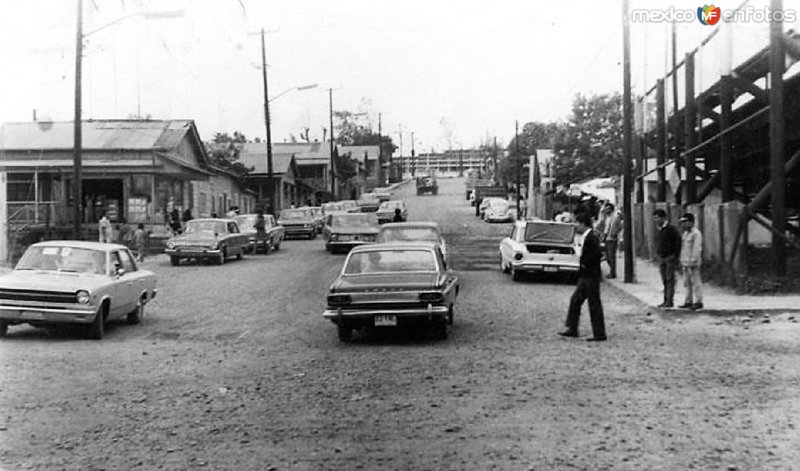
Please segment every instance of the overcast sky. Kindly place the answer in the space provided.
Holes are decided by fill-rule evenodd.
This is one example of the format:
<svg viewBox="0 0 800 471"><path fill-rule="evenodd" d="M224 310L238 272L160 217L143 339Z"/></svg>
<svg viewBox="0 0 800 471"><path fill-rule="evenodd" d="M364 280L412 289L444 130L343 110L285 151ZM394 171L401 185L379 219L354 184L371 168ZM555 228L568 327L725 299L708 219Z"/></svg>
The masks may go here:
<svg viewBox="0 0 800 471"><path fill-rule="evenodd" d="M249 138L265 136L259 28L265 28L270 95L275 96L293 87L317 84L317 89L288 92L271 102L273 141L283 141L309 127L311 139L322 139L329 118L328 89L333 88L333 109L365 112L377 130L378 113L382 114L383 133L390 133L397 144L402 126L404 155L410 153L413 130L417 152L478 145L487 136L496 136L501 144L513 137L514 122L566 120L574 94L608 93L622 90L622 49L621 0L603 1L540 2L528 0L403 0L84 0L83 119L125 118L138 114L160 119L195 119L203 139L209 140L215 132L241 131ZM0 0L0 58L4 71L0 79L0 122L31 121L35 109L39 119L71 121L74 113L76 0ZM649 88L667 64L668 23L640 23L632 25L632 66L636 91ZM734 62L767 44L767 24L739 25L733 37ZM715 28L696 21L678 25L679 59ZM701 82L711 83L719 68L720 45L710 44L700 73ZM630 0L633 9L697 8L699 3ZM182 11L179 18L148 20L134 13ZM784 0L784 8L800 9L799 0ZM716 4L725 10L741 1ZM751 0L756 8L769 3L765 0Z"/></svg>

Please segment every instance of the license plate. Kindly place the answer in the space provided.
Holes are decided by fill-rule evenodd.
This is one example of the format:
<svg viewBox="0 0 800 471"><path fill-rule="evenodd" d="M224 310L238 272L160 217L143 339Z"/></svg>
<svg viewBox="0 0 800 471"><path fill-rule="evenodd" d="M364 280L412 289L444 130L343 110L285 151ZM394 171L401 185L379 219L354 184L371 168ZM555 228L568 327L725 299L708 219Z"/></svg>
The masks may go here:
<svg viewBox="0 0 800 471"><path fill-rule="evenodd" d="M544 271L547 272L557 272L558 270L558 268L556 267L544 267Z"/></svg>
<svg viewBox="0 0 800 471"><path fill-rule="evenodd" d="M397 326L397 320L395 315L379 315L375 317L375 326Z"/></svg>
<svg viewBox="0 0 800 471"><path fill-rule="evenodd" d="M21 316L20 314L21 319L30 320L43 320L44 316L43 312L39 311L32 311L26 310L21 312Z"/></svg>

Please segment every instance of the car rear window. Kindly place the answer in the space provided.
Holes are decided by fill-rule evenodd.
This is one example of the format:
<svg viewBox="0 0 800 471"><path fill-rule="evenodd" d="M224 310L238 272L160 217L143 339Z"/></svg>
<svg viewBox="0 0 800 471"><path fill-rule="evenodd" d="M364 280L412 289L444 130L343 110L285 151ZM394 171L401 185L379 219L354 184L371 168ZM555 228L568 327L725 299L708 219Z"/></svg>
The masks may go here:
<svg viewBox="0 0 800 471"><path fill-rule="evenodd" d="M524 237L526 242L545 242L572 243L574 239L575 227L571 224L547 223L529 223L526 228Z"/></svg>
<svg viewBox="0 0 800 471"><path fill-rule="evenodd" d="M280 214L281 219L296 219L311 218L311 213L307 210L293 210L285 210Z"/></svg>
<svg viewBox="0 0 800 471"><path fill-rule="evenodd" d="M408 241L416 241L439 242L439 236L436 230L432 228L402 228L385 228L380 231L377 242Z"/></svg>
<svg viewBox="0 0 800 471"><path fill-rule="evenodd" d="M345 214L332 216L331 226L340 227L371 227L377 225L377 220L375 216L371 214L364 214L354 213L352 214Z"/></svg>
<svg viewBox="0 0 800 471"><path fill-rule="evenodd" d="M397 272L428 271L436 271L437 267L434 255L430 250L385 250L381 251L371 251L351 254L345 269L345 274L355 274Z"/></svg>

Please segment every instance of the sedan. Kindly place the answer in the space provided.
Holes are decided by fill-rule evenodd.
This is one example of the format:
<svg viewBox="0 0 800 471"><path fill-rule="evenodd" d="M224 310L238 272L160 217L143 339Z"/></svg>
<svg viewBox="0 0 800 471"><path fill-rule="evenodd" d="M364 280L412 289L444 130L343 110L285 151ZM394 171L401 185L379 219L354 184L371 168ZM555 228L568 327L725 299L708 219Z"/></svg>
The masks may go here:
<svg viewBox="0 0 800 471"><path fill-rule="evenodd" d="M376 216L372 213L338 213L329 215L322 233L326 241L325 246L326 250L332 253L341 252L347 252L355 246L374 243L376 240L378 229L378 224Z"/></svg>
<svg viewBox="0 0 800 471"><path fill-rule="evenodd" d="M351 341L353 330L365 327L385 328L420 325L432 327L437 338L447 339L449 325L453 323L455 301L460 289L458 277L448 269L444 258L438 246L430 243L395 243L366 246L353 249L346 259L339 275L328 290L327 307L322 316L336 324L339 339L344 342Z"/></svg>
<svg viewBox="0 0 800 471"><path fill-rule="evenodd" d="M225 263L227 258L234 255L241 260L244 254L250 248L248 235L242 234L236 221L232 219L221 219L207 218L187 221L184 233L168 240L164 251L170 258L171 265L178 265L182 259L189 259L213 261L221 265Z"/></svg>
<svg viewBox="0 0 800 471"><path fill-rule="evenodd" d="M517 215L517 207L516 203L501 199L496 200L491 200L485 210L483 218L485 221L490 223L497 222L510 222L516 219Z"/></svg>
<svg viewBox="0 0 800 471"><path fill-rule="evenodd" d="M396 242L411 242L415 241L424 242L432 242L438 244L445 258L447 257L447 244L439 228L437 223L433 222L416 221L414 222L390 223L382 225L378 234L377 240L379 243Z"/></svg>
<svg viewBox="0 0 800 471"><path fill-rule="evenodd" d="M127 247L121 245L79 241L49 241L31 245L25 252L13 271L0 277L0 337L6 337L10 325L26 323L38 327L51 328L64 325L77 324L83 327L90 338L101 340L104 336L106 322L119 318L125 318L129 324L137 324L141 322L145 312L145 305L157 295L155 273L139 268L133 256Z"/></svg>
<svg viewBox="0 0 800 471"><path fill-rule="evenodd" d="M408 216L407 206L403 200L392 200L381 203L381 204L376 214L380 224L391 222L394 220L396 208L400 210L400 215L404 223Z"/></svg>
<svg viewBox="0 0 800 471"><path fill-rule="evenodd" d="M580 266L575 247L575 228L573 224L539 220L521 220L514 223L510 235L501 241L500 246L501 269L505 273L510 273L514 281L519 281L524 273L546 273L550 274L565 273L576 277Z"/></svg>
<svg viewBox="0 0 800 471"><path fill-rule="evenodd" d="M486 197L481 200L479 207L479 216L483 219L485 215L485 212L488 208L491 203L498 201L506 201L506 199L499 197Z"/></svg>
<svg viewBox="0 0 800 471"><path fill-rule="evenodd" d="M277 223L284 228L286 238L293 237L305 237L309 239L314 239L318 232L318 222L314 215L310 209L286 209L281 212Z"/></svg>

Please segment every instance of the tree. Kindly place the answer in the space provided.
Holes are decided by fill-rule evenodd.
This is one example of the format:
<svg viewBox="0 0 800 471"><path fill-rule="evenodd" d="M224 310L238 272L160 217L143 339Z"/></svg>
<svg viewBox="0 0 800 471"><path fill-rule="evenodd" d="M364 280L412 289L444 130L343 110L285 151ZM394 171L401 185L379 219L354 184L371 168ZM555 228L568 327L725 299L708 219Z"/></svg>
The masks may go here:
<svg viewBox="0 0 800 471"><path fill-rule="evenodd" d="M225 133L215 133L211 141L205 144L207 153L212 164L235 173L239 177L244 177L253 169L247 167L239 161L240 152L243 144L247 142L246 136L235 130L232 137Z"/></svg>
<svg viewBox="0 0 800 471"><path fill-rule="evenodd" d="M388 160L388 156L393 154L398 147L394 144L390 136L385 134L380 135L372 129L370 124L368 124L368 114L363 112L339 111L335 111L334 116L338 122L335 126L337 131L335 140L337 144L348 146L380 146L382 155ZM337 178L343 181L357 174L357 164L352 161L352 175L349 177L343 177L339 175L343 173L337 159ZM347 163L350 158L347 156L342 156L344 169L351 169L351 164ZM349 174L350 170L344 172Z"/></svg>
<svg viewBox="0 0 800 471"><path fill-rule="evenodd" d="M501 181L516 183L517 169L514 164L515 162L521 167L520 172L522 185L527 185L528 177L528 170L525 166L529 161L529 156L533 155L537 149L551 149L555 147L556 143L562 139L565 132L565 124L554 122L547 123L537 122L527 122L520 131L518 138L515 136L507 146L508 156L499 163L499 174ZM518 158L514 159L517 152L517 138L519 142Z"/></svg>
<svg viewBox="0 0 800 471"><path fill-rule="evenodd" d="M622 148L622 99L619 93L614 94L594 95L589 97L578 94L573 101L572 113L563 132L555 142L553 168L555 179L561 185L592 177L603 177L619 175L624 171Z"/></svg>

